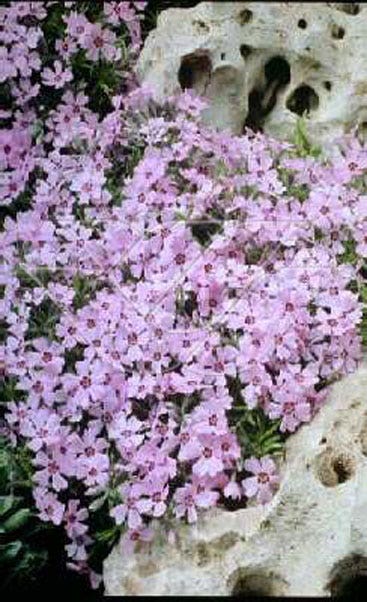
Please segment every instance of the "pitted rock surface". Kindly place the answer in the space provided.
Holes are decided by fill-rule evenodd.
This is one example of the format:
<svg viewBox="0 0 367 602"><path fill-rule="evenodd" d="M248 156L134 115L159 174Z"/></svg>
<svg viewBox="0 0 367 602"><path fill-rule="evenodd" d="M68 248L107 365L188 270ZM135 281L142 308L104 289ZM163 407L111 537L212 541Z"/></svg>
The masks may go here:
<svg viewBox="0 0 367 602"><path fill-rule="evenodd" d="M221 595L328 596L338 594L349 580L367 575L367 457L366 453L367 427L367 365L365 361L356 372L332 386L328 400L309 425L302 426L287 442L280 489L270 503L263 507L251 507L231 512L217 509L203 514L198 523L192 526L182 524L178 528L177 541L173 544L168 542L166 529L163 524L158 525L158 534L151 545L125 558L118 545L104 563L104 579L107 595Z"/></svg>
<svg viewBox="0 0 367 602"><path fill-rule="evenodd" d="M367 5L359 3L233 2L203 2L192 8L170 8L160 13L156 28L147 38L138 63L137 72L140 80L152 86L157 99L163 99L183 89L192 88L209 98L209 106L203 113L203 120L221 129L229 129L232 133L240 134L246 125L282 139L292 139L298 116L303 115L307 118L307 129L312 142L326 146L355 126L361 139L365 139L367 130Z"/></svg>

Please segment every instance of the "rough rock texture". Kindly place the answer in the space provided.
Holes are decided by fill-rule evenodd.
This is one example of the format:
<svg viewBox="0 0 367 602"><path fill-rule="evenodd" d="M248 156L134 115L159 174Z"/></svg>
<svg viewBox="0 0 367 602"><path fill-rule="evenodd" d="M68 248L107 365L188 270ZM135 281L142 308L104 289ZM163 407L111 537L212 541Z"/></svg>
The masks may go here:
<svg viewBox="0 0 367 602"><path fill-rule="evenodd" d="M334 385L328 401L309 425L304 426L287 442L281 487L271 503L264 508L254 507L233 512L218 510L203 515L198 524L191 527L183 525L179 528L178 539L174 545L167 543L162 525L161 535L146 551L142 550L127 558L123 556L117 546L105 562L104 577L107 595L226 595L234 593L266 595L327 596L341 592L347 581L367 573L367 361L357 372Z"/></svg>
<svg viewBox="0 0 367 602"><path fill-rule="evenodd" d="M360 137L365 140L367 129L367 5L354 3L238 2L203 2L192 8L170 8L159 15L157 29L150 34L142 51L137 70L140 80L152 85L158 98L164 98L182 88L193 88L210 99L210 108L203 113L203 119L221 129L227 128L238 135L246 124L283 139L290 139L294 133L297 117L305 112L308 117L308 131L312 141L325 145L351 128L357 125Z"/></svg>

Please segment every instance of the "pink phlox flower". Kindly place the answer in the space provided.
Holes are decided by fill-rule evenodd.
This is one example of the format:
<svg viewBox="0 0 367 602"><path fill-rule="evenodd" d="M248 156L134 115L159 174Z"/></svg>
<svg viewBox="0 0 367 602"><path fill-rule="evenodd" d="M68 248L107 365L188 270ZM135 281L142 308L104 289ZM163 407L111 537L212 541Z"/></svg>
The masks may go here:
<svg viewBox="0 0 367 602"><path fill-rule="evenodd" d="M134 8L127 2L119 2L113 1L111 2L104 2L103 7L104 12L108 21L115 25L119 25L121 21L125 22L132 21L136 18L136 14Z"/></svg>
<svg viewBox="0 0 367 602"><path fill-rule="evenodd" d="M42 80L45 85L58 89L64 87L65 84L73 79L73 75L71 70L67 68L64 70L61 62L57 60L54 61L53 70L47 67L43 69L42 76Z"/></svg>
<svg viewBox="0 0 367 602"><path fill-rule="evenodd" d="M28 413L27 417L22 423L20 427L20 433L29 439L28 446L32 451L37 452L43 447L45 449L51 447L60 442L61 437L60 426L60 420L59 416L48 409L41 408L36 411Z"/></svg>
<svg viewBox="0 0 367 602"><path fill-rule="evenodd" d="M133 529L129 529L124 535L121 540L121 549L124 554L131 554L134 550L137 544L141 542L144 543L148 543L153 539L154 533L152 529L147 527L140 527Z"/></svg>
<svg viewBox="0 0 367 602"><path fill-rule="evenodd" d="M268 414L271 419L281 418L280 431L282 432L287 431L294 432L297 426L303 422L308 422L311 418L311 407L307 400L304 396L297 399L297 396L295 392L281 389L279 392L274 391L274 399L269 405L269 409Z"/></svg>
<svg viewBox="0 0 367 602"><path fill-rule="evenodd" d="M145 441L137 451L133 461L133 465L138 468L140 476L144 479L148 474L153 475L160 480L166 481L175 477L177 472L177 461L168 455L165 450L160 449L156 444L150 441Z"/></svg>
<svg viewBox="0 0 367 602"><path fill-rule="evenodd" d="M200 455L193 465L193 473L199 477L203 477L207 476L214 477L224 469L224 461L221 443L218 437L211 435L203 435L199 435Z"/></svg>
<svg viewBox="0 0 367 602"><path fill-rule="evenodd" d="M63 519L66 523L65 527L68 535L71 539L75 539L76 537L85 534L89 528L81 521L86 521L88 517L88 512L86 508L80 508L80 501L75 499L68 500L68 503L64 515Z"/></svg>
<svg viewBox="0 0 367 602"><path fill-rule="evenodd" d="M50 453L46 453L42 451L38 451L33 462L37 467L41 467L36 472L33 479L42 487L47 487L52 486L53 489L58 492L67 488L68 484L66 477L69 475L71 467L67 465L65 458L56 450Z"/></svg>
<svg viewBox="0 0 367 602"><path fill-rule="evenodd" d="M245 470L256 475L253 477L249 477L243 480L242 484L244 492L247 497L256 497L257 503L265 504L269 502L278 486L279 481L279 477L276 473L277 468L273 460L267 456L259 460L255 458L250 458L244 462L244 466Z"/></svg>
<svg viewBox="0 0 367 602"><path fill-rule="evenodd" d="M138 482L131 485L123 485L120 489L121 496L123 501L112 509L110 513L118 525L126 522L129 529L137 529L143 525L143 520L142 515L149 513L152 506L151 501L147 498L142 496L144 490Z"/></svg>
<svg viewBox="0 0 367 602"><path fill-rule="evenodd" d="M102 28L100 24L96 23L89 26L85 37L80 42L81 46L86 49L86 57L94 62L103 57L107 60L112 61L117 60L121 55L121 50L115 47L116 36L113 32L106 28Z"/></svg>
<svg viewBox="0 0 367 602"><path fill-rule="evenodd" d="M67 32L69 36L73 38L82 46L84 45L86 36L89 32L92 25L90 22L83 14L75 12L71 12L68 16L64 16L63 19L67 26Z"/></svg>
<svg viewBox="0 0 367 602"><path fill-rule="evenodd" d="M192 423L191 428L193 433L198 434L202 433L205 434L225 434L228 430L228 424L224 408L220 404L219 400L209 401L201 403L191 414L191 421Z"/></svg>
<svg viewBox="0 0 367 602"><path fill-rule="evenodd" d="M147 496L150 506L148 514L156 518L160 517L166 512L167 506L167 499L169 491L168 485L164 482L149 477L142 482L137 484L137 491L140 491L141 496Z"/></svg>
<svg viewBox="0 0 367 602"><path fill-rule="evenodd" d="M56 343L51 343L45 338L32 339L32 347L36 349L27 353L26 357L32 367L42 369L45 373L54 377L60 374L64 365L64 360L62 356L63 347Z"/></svg>
<svg viewBox="0 0 367 602"><path fill-rule="evenodd" d="M177 518L186 517L190 524L197 521L197 509L202 507L206 509L215 505L219 497L219 493L206 488L205 486L201 485L199 481L188 483L182 487L177 488L174 495L175 509L175 514Z"/></svg>
<svg viewBox="0 0 367 602"><path fill-rule="evenodd" d="M86 562L88 558L88 552L87 547L90 547L93 541L91 537L85 533L75 534L71 539L71 543L64 546L69 558L75 562L77 567L86 567Z"/></svg>
<svg viewBox="0 0 367 602"><path fill-rule="evenodd" d="M56 525L60 525L63 519L65 505L60 502L55 494L50 492L43 488L38 488L33 491L34 495L36 506L39 511L39 516L42 521L49 522L49 521Z"/></svg>
<svg viewBox="0 0 367 602"><path fill-rule="evenodd" d="M130 445L136 448L144 441L144 434L141 433L145 425L134 416L127 416L125 413L121 412L114 417L111 423L107 426L109 435L112 439L116 440L121 447L129 447Z"/></svg>
<svg viewBox="0 0 367 602"><path fill-rule="evenodd" d="M223 489L223 493L226 498L236 499L240 499L242 497L242 493L240 485L234 480L232 478L228 483Z"/></svg>

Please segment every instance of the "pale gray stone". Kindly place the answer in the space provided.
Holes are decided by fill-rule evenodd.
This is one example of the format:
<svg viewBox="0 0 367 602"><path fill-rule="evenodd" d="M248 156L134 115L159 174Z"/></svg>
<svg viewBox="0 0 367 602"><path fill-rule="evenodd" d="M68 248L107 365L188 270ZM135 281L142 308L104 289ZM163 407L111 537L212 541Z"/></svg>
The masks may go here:
<svg viewBox="0 0 367 602"><path fill-rule="evenodd" d="M282 139L291 139L294 134L298 114L306 109L308 131L312 142L327 146L333 140L356 126L360 137L365 139L367 132L367 4L275 2L203 2L192 8L171 8L160 13L157 27L147 38L138 63L137 72L140 80L152 86L158 99L163 99L180 90L181 85L192 87L209 98L210 106L203 114L204 121L237 134L241 133L247 119L263 127L266 133Z"/></svg>

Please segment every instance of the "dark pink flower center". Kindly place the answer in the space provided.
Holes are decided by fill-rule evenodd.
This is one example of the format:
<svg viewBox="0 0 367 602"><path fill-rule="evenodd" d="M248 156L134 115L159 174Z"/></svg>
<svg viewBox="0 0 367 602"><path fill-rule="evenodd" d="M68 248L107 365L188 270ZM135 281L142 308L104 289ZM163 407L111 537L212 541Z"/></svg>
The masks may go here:
<svg viewBox="0 0 367 602"><path fill-rule="evenodd" d="M83 376L80 381L80 385L85 389L91 386L91 381L90 377L86 376Z"/></svg>
<svg viewBox="0 0 367 602"><path fill-rule="evenodd" d="M263 484L269 482L269 476L268 474L264 472L260 472L258 475L258 481Z"/></svg>
<svg viewBox="0 0 367 602"><path fill-rule="evenodd" d="M175 257L175 261L177 265L183 265L185 263L186 259L185 255L182 253L178 253Z"/></svg>
<svg viewBox="0 0 367 602"><path fill-rule="evenodd" d="M283 406L283 410L285 414L289 414L293 413L295 407L295 403L293 402L285 402Z"/></svg>

